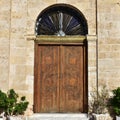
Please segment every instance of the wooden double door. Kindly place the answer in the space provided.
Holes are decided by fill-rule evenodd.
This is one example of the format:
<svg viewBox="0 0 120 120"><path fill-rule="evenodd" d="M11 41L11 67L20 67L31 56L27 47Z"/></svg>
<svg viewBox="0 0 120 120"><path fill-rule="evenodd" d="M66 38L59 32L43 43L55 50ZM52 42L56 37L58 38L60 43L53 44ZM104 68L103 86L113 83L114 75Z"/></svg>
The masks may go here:
<svg viewBox="0 0 120 120"><path fill-rule="evenodd" d="M41 113L48 112L46 113L67 112L71 112L75 113L79 112L83 112L87 111L87 92L86 71L86 63L85 46L83 45L54 45L56 44L50 45L43 45L37 44L36 50L35 63L35 72L34 93L34 112Z"/></svg>

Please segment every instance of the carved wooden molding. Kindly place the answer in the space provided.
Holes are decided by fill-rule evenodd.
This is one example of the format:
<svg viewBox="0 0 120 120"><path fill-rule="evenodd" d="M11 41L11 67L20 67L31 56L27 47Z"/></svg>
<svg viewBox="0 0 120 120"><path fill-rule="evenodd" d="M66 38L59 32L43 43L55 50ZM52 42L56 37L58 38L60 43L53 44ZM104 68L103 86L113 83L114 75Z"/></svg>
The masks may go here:
<svg viewBox="0 0 120 120"><path fill-rule="evenodd" d="M35 40L35 42L39 44L40 43L45 43L54 44L52 43L58 44L63 43L61 44L72 43L83 43L86 38L85 36L66 36L62 37L56 36L37 36Z"/></svg>

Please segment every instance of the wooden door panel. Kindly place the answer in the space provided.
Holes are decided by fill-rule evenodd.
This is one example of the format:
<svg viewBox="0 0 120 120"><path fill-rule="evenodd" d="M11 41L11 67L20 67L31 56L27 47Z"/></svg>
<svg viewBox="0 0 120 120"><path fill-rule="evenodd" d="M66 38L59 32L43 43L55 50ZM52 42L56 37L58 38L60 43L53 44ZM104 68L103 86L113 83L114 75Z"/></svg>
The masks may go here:
<svg viewBox="0 0 120 120"><path fill-rule="evenodd" d="M38 45L36 48L36 56L37 58L35 62L36 67L35 71L38 71L34 74L36 75L35 79L35 83L34 87L35 93L34 101L35 107L34 111L38 113L41 112L55 112L80 112L84 112L85 106L84 108L85 103L87 106L87 102L85 101L86 97L85 94L86 96L85 75L86 70L85 67L85 53L84 46L80 45Z"/></svg>
<svg viewBox="0 0 120 120"><path fill-rule="evenodd" d="M63 112L82 112L83 110L83 69L83 54L82 47L80 46L63 46L61 49L61 56L62 54L61 63L61 69L62 77L60 81L60 97L61 95L60 104L60 111Z"/></svg>
<svg viewBox="0 0 120 120"><path fill-rule="evenodd" d="M38 111L43 112L59 112L59 46L40 46L39 49L39 67L40 65L39 69L40 73L39 71L39 79L38 77L40 86L39 90L41 92L39 93L40 95L40 110Z"/></svg>

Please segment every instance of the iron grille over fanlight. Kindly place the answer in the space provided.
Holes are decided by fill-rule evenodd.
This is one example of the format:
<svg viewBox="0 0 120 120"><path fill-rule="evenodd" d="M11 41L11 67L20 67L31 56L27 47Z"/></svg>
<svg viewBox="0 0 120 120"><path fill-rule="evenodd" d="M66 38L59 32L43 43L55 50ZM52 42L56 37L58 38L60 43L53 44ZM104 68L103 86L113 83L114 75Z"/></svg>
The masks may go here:
<svg viewBox="0 0 120 120"><path fill-rule="evenodd" d="M62 5L64 4L60 5L55 5L48 8L43 11L38 17L36 21L36 24L35 29L36 35L55 35L59 36L72 35L86 35L88 33L88 29L86 20L82 14L81 12L70 6L66 5Z"/></svg>

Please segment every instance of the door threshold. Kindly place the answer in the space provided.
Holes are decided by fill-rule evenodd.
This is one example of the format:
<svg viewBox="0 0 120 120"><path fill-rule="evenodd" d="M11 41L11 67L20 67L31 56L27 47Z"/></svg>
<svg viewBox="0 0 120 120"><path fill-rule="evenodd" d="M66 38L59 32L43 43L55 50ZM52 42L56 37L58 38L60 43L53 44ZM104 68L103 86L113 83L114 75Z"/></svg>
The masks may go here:
<svg viewBox="0 0 120 120"><path fill-rule="evenodd" d="M89 120L89 117L87 113L35 113L31 116L29 116L28 115L27 120Z"/></svg>

